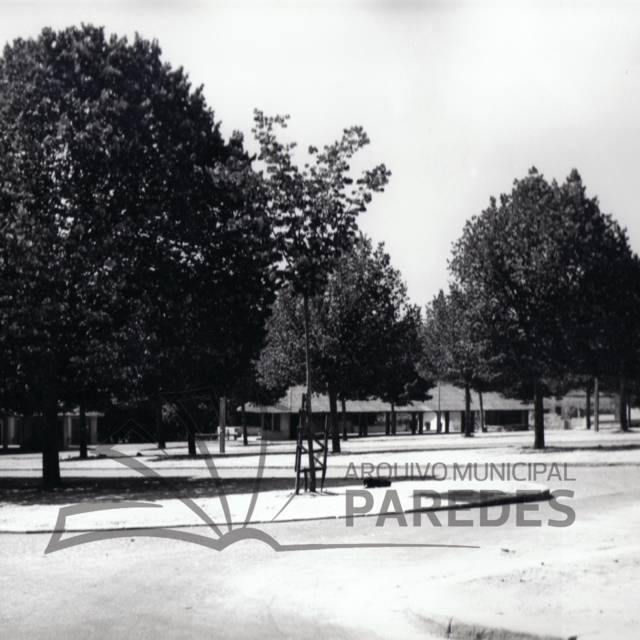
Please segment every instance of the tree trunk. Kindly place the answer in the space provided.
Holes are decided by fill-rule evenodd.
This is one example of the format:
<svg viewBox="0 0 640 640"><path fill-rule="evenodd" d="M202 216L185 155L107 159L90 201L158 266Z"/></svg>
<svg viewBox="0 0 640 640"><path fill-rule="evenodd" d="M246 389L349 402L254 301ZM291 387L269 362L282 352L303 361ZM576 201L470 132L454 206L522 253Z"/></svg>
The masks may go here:
<svg viewBox="0 0 640 640"><path fill-rule="evenodd" d="M80 444L80 453L79 457L82 459L88 459L87 442L87 429L86 410L84 404L80 404L79 410L79 414Z"/></svg>
<svg viewBox="0 0 640 640"><path fill-rule="evenodd" d="M440 434L442 432L442 428L441 411L438 411L437 414L437 426L436 424L437 429L437 433Z"/></svg>
<svg viewBox="0 0 640 640"><path fill-rule="evenodd" d="M44 420L43 431L43 449L42 453L43 473L43 487L47 490L61 486L59 458L59 435L57 403L57 369L54 355L49 353L42 373L43 387L43 416Z"/></svg>
<svg viewBox="0 0 640 640"><path fill-rule="evenodd" d="M445 411L445 433L449 435L450 429L450 413L449 411Z"/></svg>
<svg viewBox="0 0 640 640"><path fill-rule="evenodd" d="M590 382L588 382L586 388L586 411L585 415L586 421L586 429L589 430L591 429L591 389Z"/></svg>
<svg viewBox="0 0 640 640"><path fill-rule="evenodd" d="M197 455L195 439L195 435L193 432L191 427L187 427L187 433L188 455L191 456L195 456Z"/></svg>
<svg viewBox="0 0 640 640"><path fill-rule="evenodd" d="M332 443L332 453L340 453L341 449L340 444L340 433L338 420L337 401L337 394L334 390L330 388L329 391L330 415Z"/></svg>
<svg viewBox="0 0 640 640"><path fill-rule="evenodd" d="M545 449L544 424L544 418L543 395L542 386L540 381L537 378L534 382L534 426L535 432L534 449Z"/></svg>
<svg viewBox="0 0 640 640"><path fill-rule="evenodd" d="M343 396L341 400L342 416L342 436L344 441L348 440L347 428L346 409L346 402Z"/></svg>
<svg viewBox="0 0 640 640"><path fill-rule="evenodd" d="M7 450L9 446L9 416L6 410L3 416L2 427L2 437L3 449Z"/></svg>
<svg viewBox="0 0 640 640"><path fill-rule="evenodd" d="M226 451L226 398L222 396L219 401L219 453L224 454Z"/></svg>
<svg viewBox="0 0 640 640"><path fill-rule="evenodd" d="M418 432L421 436L424 432L424 415L421 411L418 415Z"/></svg>
<svg viewBox="0 0 640 640"><path fill-rule="evenodd" d="M391 416L390 412L385 412L385 435L388 435L387 436L391 434Z"/></svg>
<svg viewBox="0 0 640 640"><path fill-rule="evenodd" d="M391 402L391 432L393 436L397 435L397 418L395 410L395 404Z"/></svg>
<svg viewBox="0 0 640 640"><path fill-rule="evenodd" d="M626 377L622 376L620 378L620 398L619 402L620 422L620 427L622 431L627 432L629 429L627 418L627 382Z"/></svg>
<svg viewBox="0 0 640 640"><path fill-rule="evenodd" d="M305 352L306 372L306 387L307 439L307 443L309 466L309 474L310 478L309 491L315 494L316 490L315 456L314 456L312 427L311 423L312 417L312 405L311 401L312 387L312 379L310 359L310 334L309 299L308 293L305 292L303 299L304 305Z"/></svg>
<svg viewBox="0 0 640 640"><path fill-rule="evenodd" d="M243 432L243 445L248 447L248 433L246 415L245 403L243 402L241 406L242 434Z"/></svg>
<svg viewBox="0 0 640 640"><path fill-rule="evenodd" d="M599 431L599 385L598 378L594 378L594 431L597 432Z"/></svg>
<svg viewBox="0 0 640 640"><path fill-rule="evenodd" d="M472 434L472 425L470 404L471 404L470 386L467 382L465 385L465 429L464 436L469 438Z"/></svg>
<svg viewBox="0 0 640 640"><path fill-rule="evenodd" d="M487 428L486 428L484 411L483 406L483 396L482 392L479 392L480 413L481 429L482 432L485 433L487 432Z"/></svg>
<svg viewBox="0 0 640 640"><path fill-rule="evenodd" d="M187 415L186 423L187 425L187 433L188 455L195 457L197 454L195 436L197 426L191 416Z"/></svg>
<svg viewBox="0 0 640 640"><path fill-rule="evenodd" d="M158 396L155 403L156 429L157 441L157 445L158 449L166 449L166 443L164 431L163 416L163 402L162 397Z"/></svg>

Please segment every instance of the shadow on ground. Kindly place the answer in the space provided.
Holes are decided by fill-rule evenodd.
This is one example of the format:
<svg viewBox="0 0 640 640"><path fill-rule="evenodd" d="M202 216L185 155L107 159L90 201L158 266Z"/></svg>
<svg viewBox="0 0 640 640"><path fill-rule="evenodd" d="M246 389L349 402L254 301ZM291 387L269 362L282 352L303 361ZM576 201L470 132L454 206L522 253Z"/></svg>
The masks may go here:
<svg viewBox="0 0 640 640"><path fill-rule="evenodd" d="M102 477L93 477L89 479L75 478L64 479L62 488L46 491L42 489L41 480L29 478L0 478L0 503L7 503L19 505L75 504L91 502L122 500L158 501L176 498L211 498L219 495L220 485L212 479L170 478L161 481L138 477L124 478ZM255 489L255 480L251 478L225 478L221 487L226 495L253 493ZM294 491L294 477L290 478L263 478L259 489L260 493L271 491ZM325 492L337 488L354 485L354 478L326 478L324 485ZM393 481L393 486L398 482L410 482L411 478L400 478ZM436 480L432 477L427 476L425 480ZM318 488L321 481L318 477Z"/></svg>
<svg viewBox="0 0 640 640"><path fill-rule="evenodd" d="M546 446L545 449L535 449L532 447L523 447L517 452L519 453L552 454L561 452L565 453L585 451L600 451L604 452L627 451L631 451L640 450L640 444L608 445L595 444L591 445L587 444L588 445L566 446Z"/></svg>

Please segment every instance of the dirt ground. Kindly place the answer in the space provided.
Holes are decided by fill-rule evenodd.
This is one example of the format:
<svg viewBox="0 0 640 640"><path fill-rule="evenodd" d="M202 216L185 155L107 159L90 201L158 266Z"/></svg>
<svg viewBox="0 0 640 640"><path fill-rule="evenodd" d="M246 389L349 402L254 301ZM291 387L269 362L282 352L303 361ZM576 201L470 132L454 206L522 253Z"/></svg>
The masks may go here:
<svg viewBox="0 0 640 640"><path fill-rule="evenodd" d="M541 521L541 526L522 527L513 504L503 526L480 527L480 508L463 512L472 525L451 528L445 516L438 528L422 517L420 527L388 519L379 527L375 516L360 518L348 529L344 517L266 524L260 528L284 545L301 543L456 544L470 548L365 548L277 553L257 540L241 542L219 552L173 540L144 537L144 532L123 532L127 537L99 541L44 555L51 534L0 533L3 547L0 576L0 623L6 638L56 638L66 636L93 638L136 637L161 638L234 637L336 637L353 638L442 637L448 621L459 620L490 638L498 627L530 634L546 634L552 637L635 638L640 618L635 598L640 586L640 485L640 433L621 434L612 429L596 434L578 430L548 434L549 450L541 454L530 449L532 434L478 437L469 442L453 435L351 441L345 454L331 458L333 487L343 481L349 465L441 462L448 465L490 461L566 463L569 479L546 481L551 490L568 489L575 495L565 500L577 515L570 527L550 527L548 522L560 516L548 501L541 502L525 517ZM112 461L63 461L64 490L50 494L37 489L37 460L13 455L0 457L0 512L18 525L34 510L121 497L147 501L167 499L155 484L116 475ZM173 469L182 488L196 497L211 490L199 461L182 459L177 445L173 461L148 450L149 463L167 474ZM258 456L233 456L233 449L220 465L231 501L250 487ZM262 500L282 490L291 477L286 464L292 453L282 444L264 472L269 479ZM503 506L488 507L488 517L497 520Z"/></svg>

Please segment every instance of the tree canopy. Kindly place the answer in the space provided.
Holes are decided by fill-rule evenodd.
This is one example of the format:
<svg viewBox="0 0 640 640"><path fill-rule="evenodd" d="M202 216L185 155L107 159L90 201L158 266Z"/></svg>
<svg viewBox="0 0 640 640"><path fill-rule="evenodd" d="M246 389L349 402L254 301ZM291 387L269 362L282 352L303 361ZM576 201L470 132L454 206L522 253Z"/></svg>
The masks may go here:
<svg viewBox="0 0 640 640"><path fill-rule="evenodd" d="M392 173L382 164L371 170L365 170L358 179L351 178L349 162L356 153L370 142L362 127L356 126L344 130L341 139L325 147L321 153L314 145L308 148L309 160L301 170L293 161L292 154L298 144L278 142L276 128L286 129L289 116L266 117L261 111L255 110L253 133L260 146L259 160L265 164L266 206L272 222L277 249L282 260L278 274L281 281L291 283L296 293L312 296L322 292L327 277L344 251L349 250L356 236L358 215L366 210L366 205L371 202L373 193L382 192Z"/></svg>
<svg viewBox="0 0 640 640"><path fill-rule="evenodd" d="M36 40L18 40L5 48L0 64L0 172L3 180L0 195L0 306L4 375L16 393L2 400L5 407L26 389L48 418L48 442L43 454L45 483L59 483L56 438L57 399L77 400L71 381L83 379L95 390L107 378L124 380L119 392L139 391L161 368L163 384L172 385L185 372L207 376L207 384L232 383L233 372L243 369L262 339L262 325L274 292L269 275L274 259L269 225L255 195L258 183L237 134L226 144L200 89L192 90L185 72L162 61L158 42L106 38L102 29L86 26L56 32L46 28Z"/></svg>
<svg viewBox="0 0 640 640"><path fill-rule="evenodd" d="M499 363L492 359L473 312L468 299L460 289L454 285L446 296L442 290L426 308L426 316L422 332L422 337L424 344L424 358L423 365L426 371L439 380L448 382L465 389L465 412L464 423L466 436L471 436L470 401L470 390L482 391L490 387L491 383L495 378Z"/></svg>
<svg viewBox="0 0 640 640"><path fill-rule="evenodd" d="M329 274L323 293L309 299L310 323L310 361L317 390L327 393L332 407L334 450L340 450L335 409L337 399L352 400L379 396L393 403L422 399L429 385L418 375L417 364L422 354L418 337L419 323L415 308L409 304L405 286L381 244L374 252L370 241L362 236L351 250L340 258L333 272ZM268 339L257 366L263 381L273 387L301 384L305 376L304 299L291 288L280 292L268 325Z"/></svg>
<svg viewBox="0 0 640 640"><path fill-rule="evenodd" d="M535 404L535 448L544 448L544 428L542 412L543 378L560 379L568 372L579 368L594 336L594 314L607 323L612 319L612 309L607 305L614 299L619 301L627 294L618 284L615 275L632 258L625 232L608 216L601 213L596 198L587 198L579 174L574 170L563 185L548 183L534 167L524 179L515 181L512 193L501 196L499 203L492 197L490 206L479 216L474 216L465 226L462 237L454 245L450 269L466 298L493 356L499 357L503 374L508 378L526 383L533 391Z"/></svg>

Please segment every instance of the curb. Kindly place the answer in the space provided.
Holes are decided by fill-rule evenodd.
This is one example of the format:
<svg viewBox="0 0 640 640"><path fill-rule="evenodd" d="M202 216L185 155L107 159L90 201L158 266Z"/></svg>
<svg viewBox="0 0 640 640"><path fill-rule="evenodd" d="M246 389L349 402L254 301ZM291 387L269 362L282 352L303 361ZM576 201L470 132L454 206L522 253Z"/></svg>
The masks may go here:
<svg viewBox="0 0 640 640"><path fill-rule="evenodd" d="M541 485L535 490L530 489L521 493L505 493L499 496L493 492L489 495L484 495L480 491L469 500L458 501L436 507L426 507L418 509L408 508L401 513L405 516L417 513L434 512L438 513L487 507L530 502L542 502L550 499L550 491L548 487ZM200 522L178 522L171 523L142 523L134 525L119 525L109 524L80 527L64 527L62 533L83 533L95 531L132 531L165 528L176 529L199 528L207 528L211 525ZM313 515L309 514L305 517L284 518L275 520L259 519L246 522L240 519L221 524L230 524L237 527L247 526L272 525L331 520L346 520L347 514L333 514ZM0 535L21 535L52 534L58 532L55 525L46 527L16 530L0 528ZM354 519L378 518L378 513L365 513L348 516ZM400 513L390 509L387 513L390 518ZM58 514L62 508L69 505L61 505L58 509Z"/></svg>
<svg viewBox="0 0 640 640"><path fill-rule="evenodd" d="M579 635L562 635L516 630L507 626L495 626L476 623L461 619L455 616L433 615L426 617L422 615L417 615L426 632L435 637L444 638L452 640L579 640ZM524 626L515 622L514 626Z"/></svg>

